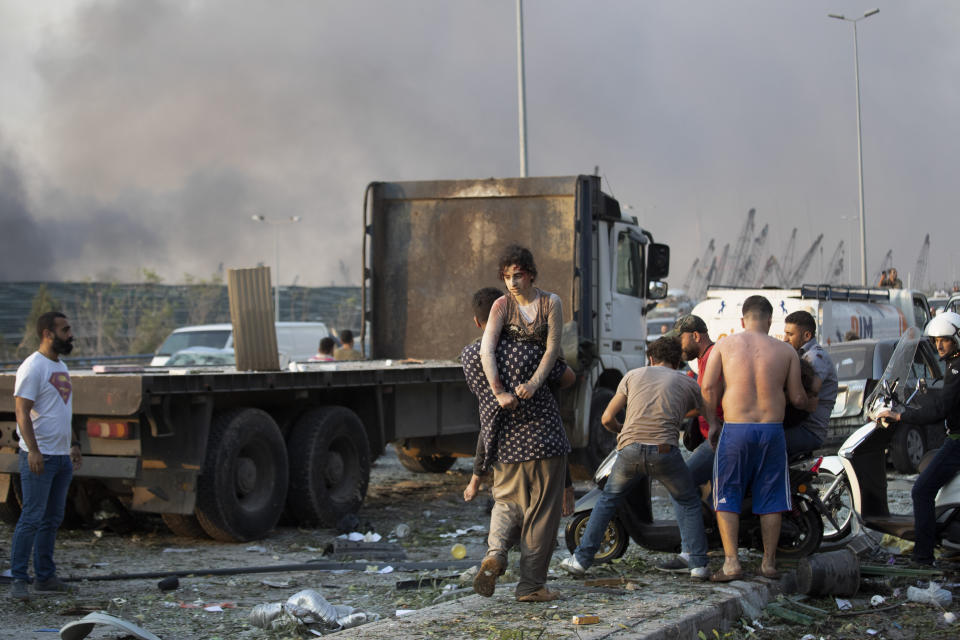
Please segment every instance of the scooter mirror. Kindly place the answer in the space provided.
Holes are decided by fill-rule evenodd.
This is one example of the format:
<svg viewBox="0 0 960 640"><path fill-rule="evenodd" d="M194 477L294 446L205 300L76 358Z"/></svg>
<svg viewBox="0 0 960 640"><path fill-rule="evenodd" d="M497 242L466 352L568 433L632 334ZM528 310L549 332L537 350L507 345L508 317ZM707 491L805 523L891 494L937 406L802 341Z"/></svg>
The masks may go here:
<svg viewBox="0 0 960 640"><path fill-rule="evenodd" d="M921 394L925 394L927 392L928 388L927 382L925 378L920 378L917 382L917 389Z"/></svg>

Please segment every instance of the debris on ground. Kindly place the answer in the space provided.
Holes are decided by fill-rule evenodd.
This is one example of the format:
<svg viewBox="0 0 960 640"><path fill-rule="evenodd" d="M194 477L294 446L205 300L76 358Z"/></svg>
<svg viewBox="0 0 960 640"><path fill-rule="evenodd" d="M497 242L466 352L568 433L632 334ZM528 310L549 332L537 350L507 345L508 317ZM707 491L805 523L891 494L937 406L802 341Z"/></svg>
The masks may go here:
<svg viewBox="0 0 960 640"><path fill-rule="evenodd" d="M309 631L332 632L379 620L379 614L359 611L350 605L332 605L317 590L307 589L294 594L284 603L261 604L254 607L248 617L249 623L261 628L276 631L285 631L305 629Z"/></svg>

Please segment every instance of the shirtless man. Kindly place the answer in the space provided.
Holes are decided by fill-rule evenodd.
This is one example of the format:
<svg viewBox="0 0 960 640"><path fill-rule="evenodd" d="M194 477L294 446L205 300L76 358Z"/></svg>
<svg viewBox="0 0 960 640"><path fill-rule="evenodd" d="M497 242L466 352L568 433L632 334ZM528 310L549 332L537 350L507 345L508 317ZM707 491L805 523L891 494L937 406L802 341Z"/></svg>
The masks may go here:
<svg viewBox="0 0 960 640"><path fill-rule="evenodd" d="M760 572L766 577L777 577L775 558L781 523L781 512L791 509L786 451L782 424L787 398L797 408L806 405L808 398L801 384L799 360L796 351L788 344L768 336L773 310L767 298L758 295L747 297L742 306L744 332L732 334L717 342L703 374L702 391L710 425L709 440L716 450L713 483L713 498L725 556L723 567L710 578L716 582L727 582L742 577L742 570L737 553L741 501L749 486L753 488L753 512L760 517L764 551ZM722 428L716 418L716 408L721 397L725 422Z"/></svg>

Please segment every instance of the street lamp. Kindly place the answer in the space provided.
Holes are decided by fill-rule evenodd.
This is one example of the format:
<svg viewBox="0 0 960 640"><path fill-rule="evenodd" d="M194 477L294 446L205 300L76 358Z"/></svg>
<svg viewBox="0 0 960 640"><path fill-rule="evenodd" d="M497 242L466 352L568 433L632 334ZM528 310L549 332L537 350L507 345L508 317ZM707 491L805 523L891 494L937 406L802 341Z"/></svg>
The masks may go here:
<svg viewBox="0 0 960 640"><path fill-rule="evenodd" d="M279 244L279 228L281 225L292 224L300 222L301 216L291 216L287 218L279 219L271 219L261 215L253 215L252 220L264 223L273 227L274 231L275 275L275 321L279 323L280 319L279 297L280 277Z"/></svg>
<svg viewBox="0 0 960 640"><path fill-rule="evenodd" d="M860 242L861 262L861 286L866 287L867 282L866 250L863 175L861 125L860 91L858 53L857 22L878 14L880 9L876 8L866 12L863 16L854 19L848 18L841 14L828 14L828 17L852 23L854 28L855 58L856 113L857 129L858 161L859 201Z"/></svg>
<svg viewBox="0 0 960 640"><path fill-rule="evenodd" d="M518 103L520 170L520 177L527 177L527 153L526 130L525 83L524 47L523 26L523 0L516 0L517 18L517 55Z"/></svg>

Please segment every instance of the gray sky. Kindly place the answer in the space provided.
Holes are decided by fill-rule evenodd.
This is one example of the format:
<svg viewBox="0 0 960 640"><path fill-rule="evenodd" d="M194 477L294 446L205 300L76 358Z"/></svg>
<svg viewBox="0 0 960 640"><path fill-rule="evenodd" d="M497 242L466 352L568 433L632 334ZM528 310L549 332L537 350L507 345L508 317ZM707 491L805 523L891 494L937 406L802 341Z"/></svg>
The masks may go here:
<svg viewBox="0 0 960 640"><path fill-rule="evenodd" d="M0 1L0 68L6 88L0 118L0 280L134 278L141 266L160 272L170 283L225 267L273 264L272 230L251 221L250 215L303 216L301 224L280 228L282 284L344 284L340 260L358 281L362 193L368 181L517 176L519 170L517 143L515 9L513 0L319 2L314 0L240 3L224 0ZM672 253L672 283L679 284L708 239L733 243L750 207L771 227L769 249L784 249L792 227L799 227L799 255L822 231L825 263L841 239L851 240L858 206L852 25L825 17L829 11L857 16L878 5L881 13L859 23L868 264L872 273L890 248L903 278L914 269L925 232L933 234L928 278L940 283L960 278L957 214L960 135L960 5L950 1L889 2L732 0L728 2L526 0L525 5L529 171L531 175L591 174L598 164L606 186ZM806 280L819 276L817 259Z"/></svg>

